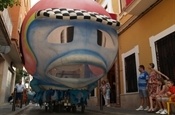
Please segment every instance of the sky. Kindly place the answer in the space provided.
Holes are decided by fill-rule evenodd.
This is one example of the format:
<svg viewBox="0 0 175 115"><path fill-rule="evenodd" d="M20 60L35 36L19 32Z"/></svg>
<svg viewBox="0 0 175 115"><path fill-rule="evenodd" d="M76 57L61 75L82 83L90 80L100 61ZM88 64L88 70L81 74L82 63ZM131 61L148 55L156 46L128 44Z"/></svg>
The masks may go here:
<svg viewBox="0 0 175 115"><path fill-rule="evenodd" d="M31 0L31 6L32 6L38 2L40 0Z"/></svg>

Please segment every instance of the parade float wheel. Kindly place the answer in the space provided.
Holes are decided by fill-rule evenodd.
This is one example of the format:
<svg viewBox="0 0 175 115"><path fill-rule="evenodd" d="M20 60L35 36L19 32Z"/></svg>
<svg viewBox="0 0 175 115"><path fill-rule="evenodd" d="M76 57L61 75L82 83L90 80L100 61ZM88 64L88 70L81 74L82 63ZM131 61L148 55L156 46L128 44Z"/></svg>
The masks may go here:
<svg viewBox="0 0 175 115"><path fill-rule="evenodd" d="M59 107L57 108L57 112L61 112L62 110L62 106L63 105L59 104L55 107Z"/></svg>
<svg viewBox="0 0 175 115"><path fill-rule="evenodd" d="M72 112L76 112L77 110L76 106L74 104L72 107Z"/></svg>
<svg viewBox="0 0 175 115"><path fill-rule="evenodd" d="M54 112L61 112L62 110L61 111L62 107L61 108L62 105L57 103L54 107Z"/></svg>
<svg viewBox="0 0 175 115"><path fill-rule="evenodd" d="M64 108L63 104L60 104L60 103L56 105L55 104L54 111L59 113L60 111L61 113L64 109Z"/></svg>
<svg viewBox="0 0 175 115"><path fill-rule="evenodd" d="M51 101L49 104L49 112L53 112L54 107Z"/></svg>
<svg viewBox="0 0 175 115"><path fill-rule="evenodd" d="M48 106L45 106L45 110L47 113L48 107Z"/></svg>
<svg viewBox="0 0 175 115"><path fill-rule="evenodd" d="M85 105L82 105L81 108L81 112L84 113L85 109Z"/></svg>
<svg viewBox="0 0 175 115"><path fill-rule="evenodd" d="M43 105L40 103L39 104L39 105L41 109Z"/></svg>
<svg viewBox="0 0 175 115"><path fill-rule="evenodd" d="M70 112L71 111L71 107L69 105L66 109L67 112Z"/></svg>

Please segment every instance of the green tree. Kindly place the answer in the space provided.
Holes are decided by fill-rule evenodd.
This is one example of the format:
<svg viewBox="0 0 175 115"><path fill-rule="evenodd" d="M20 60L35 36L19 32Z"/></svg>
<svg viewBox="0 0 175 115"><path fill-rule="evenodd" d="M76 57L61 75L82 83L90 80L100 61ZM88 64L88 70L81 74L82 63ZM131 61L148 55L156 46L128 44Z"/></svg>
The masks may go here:
<svg viewBox="0 0 175 115"><path fill-rule="evenodd" d="M14 82L18 83L20 79L22 79L23 76L24 78L24 80L27 81L29 77L29 75L25 70L21 69L17 69L16 72L16 81Z"/></svg>
<svg viewBox="0 0 175 115"><path fill-rule="evenodd" d="M18 0L0 0L0 11L2 11L5 9L3 8L12 7L15 5L20 5L20 1Z"/></svg>

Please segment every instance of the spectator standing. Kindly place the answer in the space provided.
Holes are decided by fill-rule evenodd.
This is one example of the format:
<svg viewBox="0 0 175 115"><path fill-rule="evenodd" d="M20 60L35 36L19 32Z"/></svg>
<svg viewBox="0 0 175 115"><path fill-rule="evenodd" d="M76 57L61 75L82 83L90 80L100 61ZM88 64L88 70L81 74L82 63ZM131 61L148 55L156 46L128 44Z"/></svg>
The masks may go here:
<svg viewBox="0 0 175 115"><path fill-rule="evenodd" d="M145 69L144 65L140 65L139 68L140 74L138 80L139 95L140 97L140 107L136 109L137 111L141 110L148 110L149 109L148 102L148 97L147 86L148 74L145 70ZM144 109L143 106L146 105L146 108Z"/></svg>
<svg viewBox="0 0 175 115"><path fill-rule="evenodd" d="M158 82L159 84L158 79L160 78L158 74L157 73L154 68L154 64L152 63L150 63L148 68L150 69L149 77L148 82L148 90L149 100L151 100L150 103L150 105L153 105L152 96L157 94L157 89L159 86ZM156 106L157 108L157 105L155 105L155 108L154 107L151 107L148 111L148 112L152 112L155 111Z"/></svg>
<svg viewBox="0 0 175 115"><path fill-rule="evenodd" d="M22 100L23 98L23 102L26 106L28 103L27 90L28 89L24 89L23 92L22 96L23 96Z"/></svg>
<svg viewBox="0 0 175 115"><path fill-rule="evenodd" d="M106 86L106 92L105 96L106 100L106 106L109 107L110 107L110 95L111 87L107 79Z"/></svg>
<svg viewBox="0 0 175 115"><path fill-rule="evenodd" d="M103 99L102 100L104 101L103 105L106 105L105 95L106 93L106 82L107 81L103 80L101 82L100 91L101 89Z"/></svg>
<svg viewBox="0 0 175 115"><path fill-rule="evenodd" d="M150 69L149 77L148 82L148 93L151 107L150 108L148 111L149 112L154 112L158 107L157 102L154 107L152 107L153 105L152 96L155 95L153 96L157 95L157 90L159 86L159 79L161 79L161 75L167 79L170 79L165 75L163 74L159 71L154 69L155 65L152 63L150 63L148 68Z"/></svg>
<svg viewBox="0 0 175 115"><path fill-rule="evenodd" d="M20 80L18 84L17 82L15 89L16 87L16 103L18 107L20 107L20 103L22 100L22 95L25 88L26 87L22 84L22 80Z"/></svg>
<svg viewBox="0 0 175 115"><path fill-rule="evenodd" d="M108 82L104 80L103 80L101 84L101 89L103 96L103 97L105 101L105 106L110 107L110 87L111 89L109 82Z"/></svg>

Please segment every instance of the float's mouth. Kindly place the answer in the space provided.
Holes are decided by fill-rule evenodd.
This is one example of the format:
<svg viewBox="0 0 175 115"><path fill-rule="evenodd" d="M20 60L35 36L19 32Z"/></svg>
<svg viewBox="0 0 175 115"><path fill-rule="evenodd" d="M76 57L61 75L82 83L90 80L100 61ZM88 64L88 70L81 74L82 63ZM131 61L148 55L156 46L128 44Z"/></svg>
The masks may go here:
<svg viewBox="0 0 175 115"><path fill-rule="evenodd" d="M91 55L83 54L75 54L77 55L72 55L64 56L56 60L49 65L46 71L47 76L53 79L57 82L66 86L73 88L78 88L85 87L90 84L98 80L99 79L106 73L105 68L106 68L105 64L100 57Z"/></svg>
<svg viewBox="0 0 175 115"><path fill-rule="evenodd" d="M88 64L75 64L77 65L73 64L75 65L67 65L61 66L57 66L49 70L48 73L51 76L58 78L88 78L97 77L103 74L104 72L104 70L102 68Z"/></svg>

